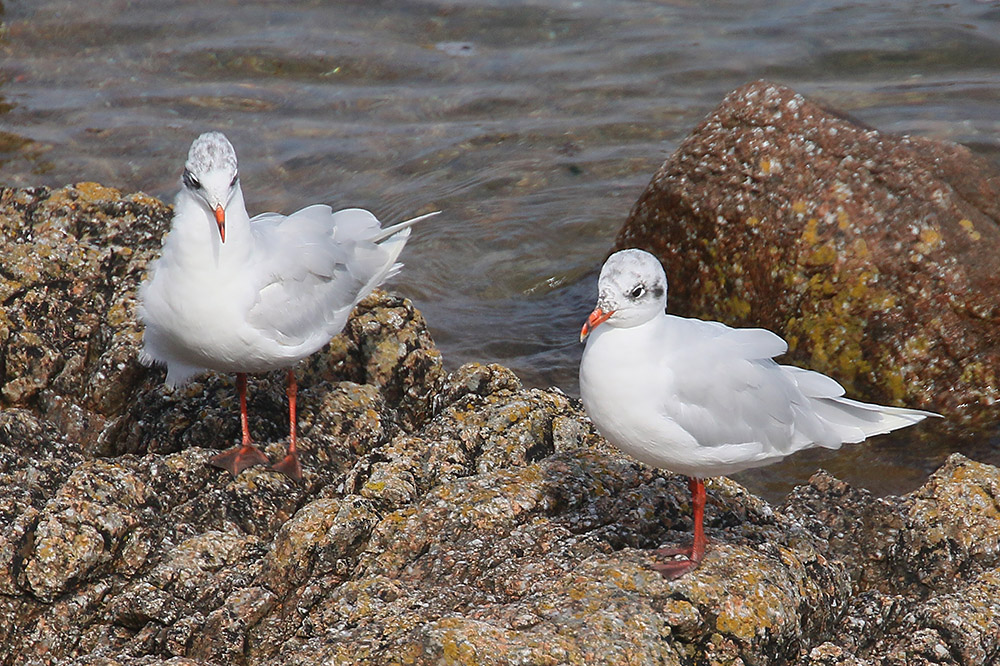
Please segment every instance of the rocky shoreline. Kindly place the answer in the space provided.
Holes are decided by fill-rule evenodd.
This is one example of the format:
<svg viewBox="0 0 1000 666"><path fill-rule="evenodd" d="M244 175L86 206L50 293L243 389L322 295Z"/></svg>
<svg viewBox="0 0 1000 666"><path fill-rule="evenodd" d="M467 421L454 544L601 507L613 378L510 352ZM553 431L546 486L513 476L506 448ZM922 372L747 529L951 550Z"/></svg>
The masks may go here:
<svg viewBox="0 0 1000 666"><path fill-rule="evenodd" d="M647 568L653 547L689 538L690 506L684 479L634 463L602 442L576 401L555 389L526 388L503 366L471 364L447 373L420 314L408 300L379 291L360 304L343 334L300 367L299 431L305 478L301 485L260 467L234 478L204 463L239 438L233 378L210 374L174 393L162 386L162 371L139 366L134 292L169 220L169 207L146 196L83 183L69 188L0 189L0 228L6 253L2 268L0 462L0 665L417 664L714 664L833 666L995 663L1000 656L1000 470L954 454L920 489L901 497L875 498L822 472L773 507L727 478L711 480L705 521L712 549L698 571L669 582ZM283 375L251 378L252 431L273 459L283 450L286 430ZM957 401L941 386L953 370L933 365L919 404L965 418L971 400ZM966 382L996 374L991 348L982 344ZM840 238L807 216L800 223L838 253ZM990 243L997 226L963 213ZM986 406L997 386L986 381L971 402ZM810 265L815 274L844 267L837 260ZM942 242L923 256L950 248L950 232L941 231ZM672 202L649 219L681 210ZM984 310L977 327L997 322ZM857 386L879 380L873 370Z"/></svg>

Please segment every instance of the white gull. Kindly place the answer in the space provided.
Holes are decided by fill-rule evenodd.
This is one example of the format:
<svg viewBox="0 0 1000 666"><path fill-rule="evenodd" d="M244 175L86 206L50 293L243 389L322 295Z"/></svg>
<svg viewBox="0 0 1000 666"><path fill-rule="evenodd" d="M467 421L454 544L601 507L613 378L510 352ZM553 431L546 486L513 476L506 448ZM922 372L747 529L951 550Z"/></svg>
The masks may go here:
<svg viewBox="0 0 1000 666"><path fill-rule="evenodd" d="M296 382L292 365L320 349L343 328L355 304L402 267L396 261L415 223L437 213L430 213L384 229L372 213L358 208L334 212L326 205L311 205L288 216L268 212L250 218L245 207L234 148L221 132L208 132L198 137L190 147L171 226L158 259L152 263L148 277L140 289L139 317L145 325L140 361L167 365L166 384L177 387L205 370L236 373L241 410L242 444L213 458L211 463L236 475L246 467L269 461L250 441L246 403L246 374L287 368L290 427L288 455L273 467L297 480L302 476L296 448Z"/></svg>
<svg viewBox="0 0 1000 666"><path fill-rule="evenodd" d="M597 306L582 328L580 341L587 340L580 367L580 392L586 411L600 433L616 447L645 464L689 476L694 516L694 541L691 548L658 550L659 557L685 555L684 559L664 559L653 566L667 578L675 578L698 566L707 546L703 529L704 479L773 463L799 450L815 447L834 448L914 424L935 413L864 403L844 397L844 388L831 378L817 372L779 364L772 359L788 350L785 341L767 329L735 329L723 323L666 315L667 280L660 262L648 252L631 248L611 254L601 270Z"/></svg>

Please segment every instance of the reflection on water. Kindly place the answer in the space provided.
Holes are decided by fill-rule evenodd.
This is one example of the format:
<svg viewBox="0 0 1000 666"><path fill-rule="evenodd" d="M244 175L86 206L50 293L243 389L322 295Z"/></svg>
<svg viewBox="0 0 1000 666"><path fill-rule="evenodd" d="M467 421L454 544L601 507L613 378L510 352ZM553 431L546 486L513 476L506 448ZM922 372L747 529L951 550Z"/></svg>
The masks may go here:
<svg viewBox="0 0 1000 666"><path fill-rule="evenodd" d="M36 0L6 4L0 73L0 160L6 185L58 185L87 179L171 199L187 147L195 135L209 128L225 130L237 149L249 209L289 211L311 202L368 207L389 222L437 208L446 213L417 229L403 256L408 267L394 285L419 304L451 367L470 360L504 362L530 383L575 391L579 325L592 305L596 272L631 206L659 164L726 92L756 77L772 78L882 129L962 142L1000 162L1000 7L991 2L915 3L733 0L718 2L612 0L359 2L237 2ZM754 472L750 484L777 495L822 464L877 492L906 490L918 483L956 443L903 434L815 460L801 455L780 467ZM997 448L980 440L960 446L986 460Z"/></svg>

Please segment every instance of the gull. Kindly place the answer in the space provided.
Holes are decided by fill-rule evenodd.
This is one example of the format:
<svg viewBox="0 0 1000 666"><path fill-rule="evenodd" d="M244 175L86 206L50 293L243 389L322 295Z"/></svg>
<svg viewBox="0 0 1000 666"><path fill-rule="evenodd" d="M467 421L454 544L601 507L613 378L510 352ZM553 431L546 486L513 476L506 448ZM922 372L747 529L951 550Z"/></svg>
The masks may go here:
<svg viewBox="0 0 1000 666"><path fill-rule="evenodd" d="M241 412L242 444L210 459L211 464L237 475L250 465L270 463L264 454L253 445L249 432L246 398L248 374L286 368L290 433L287 455L272 468L298 481L302 475L296 447L296 381L292 365L317 351L342 330L355 304L402 267L396 260L410 234L412 225L437 213L431 213L385 228L370 211L354 208L335 212L327 205L311 205L287 216L269 212L250 218L245 207L234 148L221 132L207 132L198 137L190 147L169 233L139 292L139 317L145 326L140 361L147 365L166 365L166 384L174 388L207 370L235 374Z"/></svg>
<svg viewBox="0 0 1000 666"><path fill-rule="evenodd" d="M660 548L653 568L669 579L680 577L701 563L707 544L703 526L705 495L704 479L773 463L799 450L815 447L832 449L905 427L937 413L865 403L844 397L844 388L833 379L820 373L778 363L772 359L788 350L784 339L761 328L732 328L720 322L666 315L667 279L659 260L648 252L631 248L610 255L600 272L597 305L581 329L580 340L587 340L579 371L581 398L587 413L602 436L622 451L643 463L689 477L694 525L693 543L690 548Z"/></svg>

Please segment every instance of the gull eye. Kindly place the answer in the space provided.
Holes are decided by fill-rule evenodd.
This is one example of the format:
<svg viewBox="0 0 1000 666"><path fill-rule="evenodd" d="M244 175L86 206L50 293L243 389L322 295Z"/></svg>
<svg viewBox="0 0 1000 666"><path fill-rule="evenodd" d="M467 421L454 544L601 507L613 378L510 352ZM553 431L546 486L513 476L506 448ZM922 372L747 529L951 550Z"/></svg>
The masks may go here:
<svg viewBox="0 0 1000 666"><path fill-rule="evenodd" d="M235 187L237 183L239 178L238 173L233 175L233 177L230 184L230 187Z"/></svg>
<svg viewBox="0 0 1000 666"><path fill-rule="evenodd" d="M196 190L201 189L201 184L197 178L188 170L185 169L182 178L183 183L189 188Z"/></svg>
<svg viewBox="0 0 1000 666"><path fill-rule="evenodd" d="M639 298L645 293L645 289L643 285L638 285L632 289L628 294L629 298L634 300Z"/></svg>

